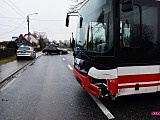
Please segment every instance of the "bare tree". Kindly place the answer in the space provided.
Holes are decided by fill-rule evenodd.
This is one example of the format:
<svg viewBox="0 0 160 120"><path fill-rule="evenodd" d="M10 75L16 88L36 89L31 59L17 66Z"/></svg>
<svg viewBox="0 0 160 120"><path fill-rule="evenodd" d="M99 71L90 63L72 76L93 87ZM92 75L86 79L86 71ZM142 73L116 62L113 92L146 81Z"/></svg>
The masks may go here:
<svg viewBox="0 0 160 120"><path fill-rule="evenodd" d="M78 11L81 6L81 4L82 6L84 2L89 1L87 0L69 0L72 2L70 4L69 13L74 13L78 12Z"/></svg>
<svg viewBox="0 0 160 120"><path fill-rule="evenodd" d="M40 40L38 39L43 38L45 42L49 42L48 37L47 39L47 34L44 32L42 32L34 31L33 35L34 33L38 38L36 39Z"/></svg>

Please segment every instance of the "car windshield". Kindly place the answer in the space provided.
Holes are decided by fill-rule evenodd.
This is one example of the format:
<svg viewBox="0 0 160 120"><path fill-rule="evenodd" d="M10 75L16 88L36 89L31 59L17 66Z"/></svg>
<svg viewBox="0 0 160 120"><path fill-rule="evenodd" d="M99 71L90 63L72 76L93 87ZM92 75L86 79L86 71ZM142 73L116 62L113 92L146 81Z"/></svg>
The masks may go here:
<svg viewBox="0 0 160 120"><path fill-rule="evenodd" d="M30 48L28 47L20 47L19 50L24 50L22 51L30 50Z"/></svg>

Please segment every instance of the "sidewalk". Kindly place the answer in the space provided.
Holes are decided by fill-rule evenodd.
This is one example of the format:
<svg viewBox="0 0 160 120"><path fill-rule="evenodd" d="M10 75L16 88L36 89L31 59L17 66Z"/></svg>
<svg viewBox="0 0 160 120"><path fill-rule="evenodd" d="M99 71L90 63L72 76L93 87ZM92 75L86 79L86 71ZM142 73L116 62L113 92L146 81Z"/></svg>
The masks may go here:
<svg viewBox="0 0 160 120"><path fill-rule="evenodd" d="M24 66L30 62L30 60L28 61L18 61L18 63L16 59L15 61L11 62L1 65L0 66L0 82L1 82L9 76ZM38 57L42 55L42 52L37 52L36 57Z"/></svg>

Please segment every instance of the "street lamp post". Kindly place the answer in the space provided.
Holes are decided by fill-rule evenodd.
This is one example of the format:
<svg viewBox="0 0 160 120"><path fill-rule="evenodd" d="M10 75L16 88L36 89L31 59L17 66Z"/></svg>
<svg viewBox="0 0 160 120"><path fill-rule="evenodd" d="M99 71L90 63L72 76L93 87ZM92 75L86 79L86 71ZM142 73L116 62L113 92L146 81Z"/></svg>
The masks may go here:
<svg viewBox="0 0 160 120"><path fill-rule="evenodd" d="M31 13L33 14L28 14L27 17L28 29L28 41L29 39L29 32L30 34L29 29L29 15L39 14L37 13Z"/></svg>

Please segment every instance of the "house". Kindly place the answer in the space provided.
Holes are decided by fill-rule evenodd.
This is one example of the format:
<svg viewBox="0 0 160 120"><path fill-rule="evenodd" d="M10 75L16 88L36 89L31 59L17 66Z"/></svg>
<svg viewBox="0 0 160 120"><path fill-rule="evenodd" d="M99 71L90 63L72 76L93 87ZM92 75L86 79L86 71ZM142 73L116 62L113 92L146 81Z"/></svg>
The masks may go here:
<svg viewBox="0 0 160 120"><path fill-rule="evenodd" d="M37 39L37 36L33 34L29 33L30 34L25 34L24 37L26 39L32 44L38 45L37 44L39 43Z"/></svg>
<svg viewBox="0 0 160 120"><path fill-rule="evenodd" d="M37 41L37 36L29 33L30 34L26 34L23 36L22 34L19 36L20 37L15 40L18 46L23 45L21 44L26 45L33 46L31 47L37 48L37 47L39 43L38 39Z"/></svg>
<svg viewBox="0 0 160 120"><path fill-rule="evenodd" d="M10 41L2 41L4 42L0 42L0 49L5 49L7 45L9 42Z"/></svg>
<svg viewBox="0 0 160 120"><path fill-rule="evenodd" d="M17 44L17 46L24 45L29 45L30 47L31 43L21 34L20 35L15 41Z"/></svg>

